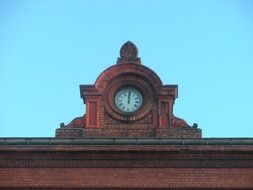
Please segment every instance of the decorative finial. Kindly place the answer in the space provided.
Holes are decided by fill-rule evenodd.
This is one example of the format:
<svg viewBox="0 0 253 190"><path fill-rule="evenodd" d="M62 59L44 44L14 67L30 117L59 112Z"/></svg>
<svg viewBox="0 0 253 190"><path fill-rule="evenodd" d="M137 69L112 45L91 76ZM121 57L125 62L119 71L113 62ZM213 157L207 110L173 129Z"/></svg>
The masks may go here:
<svg viewBox="0 0 253 190"><path fill-rule="evenodd" d="M117 64L128 63L132 63L141 64L141 60L138 56L138 50L134 43L130 42L132 41L128 41L124 44L123 45L120 50L120 56L117 61Z"/></svg>

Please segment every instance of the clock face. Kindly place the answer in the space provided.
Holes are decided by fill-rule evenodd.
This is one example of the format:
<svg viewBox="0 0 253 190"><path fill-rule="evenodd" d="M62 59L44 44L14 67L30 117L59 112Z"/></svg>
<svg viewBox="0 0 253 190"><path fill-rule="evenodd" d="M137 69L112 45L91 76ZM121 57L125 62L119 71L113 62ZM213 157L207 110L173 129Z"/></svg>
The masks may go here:
<svg viewBox="0 0 253 190"><path fill-rule="evenodd" d="M141 94L138 90L128 87L130 88L125 88L117 92L116 96L115 97L115 104L117 108L121 111L125 113L132 113L136 111L142 106L143 102L143 98Z"/></svg>

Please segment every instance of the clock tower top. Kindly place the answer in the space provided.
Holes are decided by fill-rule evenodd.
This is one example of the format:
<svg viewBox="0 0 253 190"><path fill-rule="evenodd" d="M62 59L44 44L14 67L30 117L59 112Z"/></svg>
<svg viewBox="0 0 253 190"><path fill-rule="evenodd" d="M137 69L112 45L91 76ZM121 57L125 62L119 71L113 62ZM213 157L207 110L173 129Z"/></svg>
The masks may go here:
<svg viewBox="0 0 253 190"><path fill-rule="evenodd" d="M101 73L93 85L80 85L80 94L86 107L86 113L81 117L74 118L68 125L61 123L61 128L56 130L56 137L153 137L192 138L201 138L201 130L197 128L197 124L191 126L184 120L174 116L173 111L173 106L178 94L178 90L177 85L163 85L158 75L149 68L141 64L141 60L138 56L138 49L132 42L128 41L120 48L120 56L117 60L116 64L108 68Z"/></svg>

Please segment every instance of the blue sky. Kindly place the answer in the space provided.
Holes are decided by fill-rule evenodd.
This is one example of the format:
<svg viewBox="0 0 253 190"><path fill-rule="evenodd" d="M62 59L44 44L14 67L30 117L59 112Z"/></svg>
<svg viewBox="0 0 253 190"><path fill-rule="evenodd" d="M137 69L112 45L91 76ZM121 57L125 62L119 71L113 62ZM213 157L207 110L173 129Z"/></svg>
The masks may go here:
<svg viewBox="0 0 253 190"><path fill-rule="evenodd" d="M253 32L253 2L249 0L211 0L201 1L137 0L120 1L112 0L79 0L67 1L53 0L0 0L0 137L53 137L56 129L62 121L67 123L75 117L83 115L85 108L79 93L79 84L93 84L100 73L108 67L116 63L120 48L123 43L130 40L136 44L143 64L154 70L160 77L164 84L179 84L179 97L176 101L174 108L175 115L184 119L190 124L196 122L203 131L203 137L253 137L253 131Z"/></svg>

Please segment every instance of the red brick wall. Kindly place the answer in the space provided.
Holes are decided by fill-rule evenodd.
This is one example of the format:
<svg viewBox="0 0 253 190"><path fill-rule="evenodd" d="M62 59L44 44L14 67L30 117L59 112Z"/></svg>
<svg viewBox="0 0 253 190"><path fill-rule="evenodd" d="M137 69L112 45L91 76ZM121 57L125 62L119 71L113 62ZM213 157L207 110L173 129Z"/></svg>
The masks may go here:
<svg viewBox="0 0 253 190"><path fill-rule="evenodd" d="M80 91L81 95L86 105L86 126L83 130L83 133L77 133L73 129L73 135L71 134L71 130L66 130L61 128L56 130L56 137L114 137L160 137L183 138L201 138L201 130L190 126L183 120L175 117L172 112L174 102L177 97L177 85L163 85L159 77L150 69L142 65L128 62L128 64L117 64L108 68L99 75L94 85L80 85ZM143 105L139 110L132 114L126 114L118 109L115 105L115 94L124 87L129 87L129 86L137 89L142 93L143 99Z"/></svg>
<svg viewBox="0 0 253 190"><path fill-rule="evenodd" d="M180 128L158 129L160 128L155 129L151 126L147 125L125 125L121 124L123 125L118 125L118 128L113 127L115 128L109 126L106 128L99 128L95 129L91 128L84 129L80 128L60 128L56 130L56 136L57 138L62 137L62 138L81 137L108 137L112 138L119 137L161 137L182 138L201 138L201 129L191 128Z"/></svg>
<svg viewBox="0 0 253 190"><path fill-rule="evenodd" d="M197 139L190 141L191 145L183 145L189 141L178 139L174 139L182 145L103 145L103 139L98 139L93 144L85 145L82 139L75 139L74 144L67 144L69 139L46 139L48 144L38 145L44 141L40 139L22 139L12 140L0 139L1 146L0 147L0 189L15 189L19 188L28 189L58 189L63 188L71 189L78 188L82 189L101 188L115 189L119 188L138 188L147 189L158 188L175 189L179 188L183 189L190 188L209 189L207 188L219 189L223 188L228 189L236 188L241 189L253 189L253 141L245 139L236 144L235 140L227 139L201 141ZM26 145L20 145L25 140L29 143ZM217 145L218 141L222 142L226 145ZM217 142L214 146L210 144Z"/></svg>
<svg viewBox="0 0 253 190"><path fill-rule="evenodd" d="M149 188L224 188L253 188L253 169L248 169L244 168L238 169L228 169L224 168L220 169L204 168L206 169L182 168L49 168L18 168L8 169L0 168L0 187L3 188L27 187L34 188L45 188L49 187L54 188L75 188L79 187L84 188Z"/></svg>

